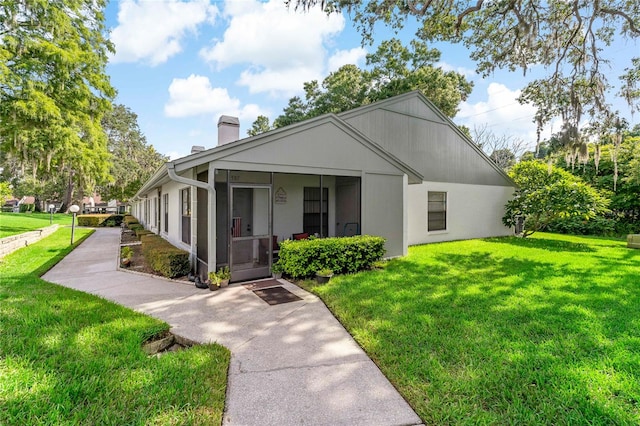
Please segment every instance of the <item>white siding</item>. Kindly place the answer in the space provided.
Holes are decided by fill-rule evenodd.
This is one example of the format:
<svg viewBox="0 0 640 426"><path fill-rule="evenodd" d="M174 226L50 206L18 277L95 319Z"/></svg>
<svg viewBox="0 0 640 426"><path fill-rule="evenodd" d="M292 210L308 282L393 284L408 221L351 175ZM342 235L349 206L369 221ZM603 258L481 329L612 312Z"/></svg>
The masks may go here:
<svg viewBox="0 0 640 426"><path fill-rule="evenodd" d="M410 185L408 189L409 197L408 240L410 245L444 241L511 235L513 231L503 225L501 219L504 214L504 206L513 194L514 188L505 186L461 184L437 182L425 182L419 185ZM427 232L427 191L442 191L447 192L447 231Z"/></svg>
<svg viewBox="0 0 640 426"><path fill-rule="evenodd" d="M362 187L362 234L382 236L387 239L386 246L386 257L402 256L406 254L406 244L404 219L405 197L405 189L408 185L406 176L399 176L365 173L363 178Z"/></svg>

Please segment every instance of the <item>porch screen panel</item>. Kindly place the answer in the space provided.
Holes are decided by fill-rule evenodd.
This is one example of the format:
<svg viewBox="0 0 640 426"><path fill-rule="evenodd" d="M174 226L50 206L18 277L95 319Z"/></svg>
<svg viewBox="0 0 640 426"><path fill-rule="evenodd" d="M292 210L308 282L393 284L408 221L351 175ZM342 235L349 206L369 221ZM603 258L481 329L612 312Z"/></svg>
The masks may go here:
<svg viewBox="0 0 640 426"><path fill-rule="evenodd" d="M303 225L303 232L308 233L311 235L316 233L320 234L321 230L321 222L322 224L322 236L325 237L328 235L328 188L322 188L322 201L321 203L320 191L320 187L304 187Z"/></svg>

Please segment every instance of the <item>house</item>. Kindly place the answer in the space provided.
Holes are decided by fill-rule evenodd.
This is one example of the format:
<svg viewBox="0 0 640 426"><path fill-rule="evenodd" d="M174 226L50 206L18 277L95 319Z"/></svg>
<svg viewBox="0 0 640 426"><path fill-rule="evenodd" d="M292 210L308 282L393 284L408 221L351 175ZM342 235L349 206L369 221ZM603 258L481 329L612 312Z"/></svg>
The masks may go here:
<svg viewBox="0 0 640 426"><path fill-rule="evenodd" d="M118 200L113 199L106 201L102 200L101 195L94 192L92 196L84 196L81 202L83 214L102 213L123 214L126 210L126 205Z"/></svg>
<svg viewBox="0 0 640 426"><path fill-rule="evenodd" d="M411 92L336 115L328 114L239 141L239 124L236 118L223 116L218 123L218 146L205 150L196 146L191 155L166 163L145 183L132 200L132 212L145 227L190 252L198 273L202 275L223 265L230 265L233 281L269 276L275 243L299 233L322 236L342 236L358 234L380 235L386 238L387 256L405 256L409 245L441 241L512 234L510 230L502 225L503 207L515 189L513 181L495 164L420 92Z"/></svg>

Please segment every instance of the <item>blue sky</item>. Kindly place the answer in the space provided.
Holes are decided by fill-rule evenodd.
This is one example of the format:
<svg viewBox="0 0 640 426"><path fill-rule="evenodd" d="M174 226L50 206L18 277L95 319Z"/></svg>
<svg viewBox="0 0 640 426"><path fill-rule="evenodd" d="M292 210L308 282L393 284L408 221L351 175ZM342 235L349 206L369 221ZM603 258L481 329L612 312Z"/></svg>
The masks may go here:
<svg viewBox="0 0 640 426"><path fill-rule="evenodd" d="M194 144L211 148L217 144L217 120L221 114L239 116L241 124L240 134L242 138L258 115L267 115L271 121L281 113L291 96L302 94L303 81L320 80L347 62L363 66L366 53L374 50L376 46L361 46L361 38L346 15L333 15L328 17L317 9L305 14L286 9L282 0L259 1L255 0L202 0L187 2L151 0L110 1L106 11L107 24L117 52L111 57L107 70L118 93L116 102L124 104L137 114L139 124L148 141L160 152L173 158L187 155ZM442 54L440 66L463 73L476 84L471 97L463 103L454 121L472 128L485 126L497 135L507 135L521 139L529 146L535 145L535 125L531 122L535 109L519 105L515 100L526 81L536 75L501 71L486 80L475 74L473 64L463 46L439 45ZM630 55L640 55L640 45L620 42L612 48L613 62L610 79L614 82L628 64ZM395 36L408 44L414 33L409 27L397 35L381 26L375 34L376 43ZM621 101L614 106L629 118L628 108ZM559 126L546 128L546 137Z"/></svg>

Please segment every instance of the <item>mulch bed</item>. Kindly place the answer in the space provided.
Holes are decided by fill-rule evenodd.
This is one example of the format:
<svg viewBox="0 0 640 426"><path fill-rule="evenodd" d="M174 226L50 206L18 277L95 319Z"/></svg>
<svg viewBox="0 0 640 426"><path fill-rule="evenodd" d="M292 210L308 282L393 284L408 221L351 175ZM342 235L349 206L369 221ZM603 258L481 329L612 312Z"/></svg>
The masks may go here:
<svg viewBox="0 0 640 426"><path fill-rule="evenodd" d="M121 245L127 245L140 242L133 231L127 229L123 229L121 235Z"/></svg>

